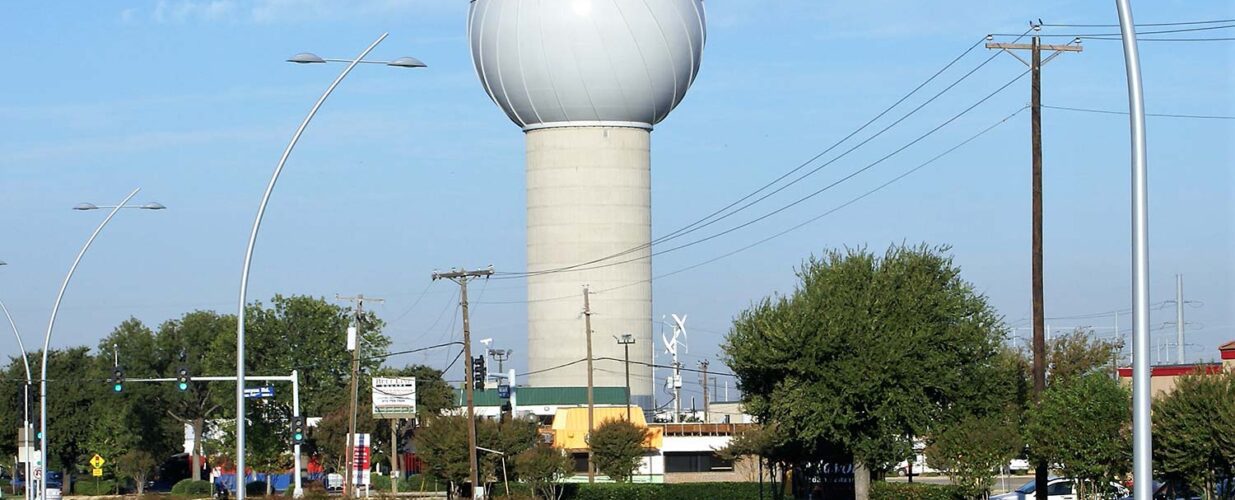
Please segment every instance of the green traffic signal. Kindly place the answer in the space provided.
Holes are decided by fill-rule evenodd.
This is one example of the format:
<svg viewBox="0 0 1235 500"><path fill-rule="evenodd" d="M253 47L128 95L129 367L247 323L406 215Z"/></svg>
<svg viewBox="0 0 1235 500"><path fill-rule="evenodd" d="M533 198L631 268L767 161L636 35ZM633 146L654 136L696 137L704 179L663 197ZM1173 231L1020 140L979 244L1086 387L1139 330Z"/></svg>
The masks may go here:
<svg viewBox="0 0 1235 500"><path fill-rule="evenodd" d="M188 388L188 383L184 382L180 382L179 384L178 382L178 389L181 391L186 391Z"/></svg>
<svg viewBox="0 0 1235 500"><path fill-rule="evenodd" d="M123 386L119 383L115 383L113 386L113 391L118 393L122 392Z"/></svg>
<svg viewBox="0 0 1235 500"><path fill-rule="evenodd" d="M295 433L293 436L293 440L298 442L303 441L303 437L304 437L302 433Z"/></svg>

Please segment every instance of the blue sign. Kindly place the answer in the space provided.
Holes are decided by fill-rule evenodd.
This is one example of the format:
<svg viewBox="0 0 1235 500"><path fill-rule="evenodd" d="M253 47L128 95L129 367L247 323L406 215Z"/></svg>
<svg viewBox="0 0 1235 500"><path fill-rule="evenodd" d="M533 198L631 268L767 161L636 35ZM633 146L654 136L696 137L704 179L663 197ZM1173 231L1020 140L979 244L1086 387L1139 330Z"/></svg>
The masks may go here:
<svg viewBox="0 0 1235 500"><path fill-rule="evenodd" d="M500 384L497 389L498 389L498 394L499 398L504 399L510 399L511 389L509 384Z"/></svg>
<svg viewBox="0 0 1235 500"><path fill-rule="evenodd" d="M261 387L250 387L245 389L244 392L245 397L251 399L261 399L274 397L274 386L263 386Z"/></svg>

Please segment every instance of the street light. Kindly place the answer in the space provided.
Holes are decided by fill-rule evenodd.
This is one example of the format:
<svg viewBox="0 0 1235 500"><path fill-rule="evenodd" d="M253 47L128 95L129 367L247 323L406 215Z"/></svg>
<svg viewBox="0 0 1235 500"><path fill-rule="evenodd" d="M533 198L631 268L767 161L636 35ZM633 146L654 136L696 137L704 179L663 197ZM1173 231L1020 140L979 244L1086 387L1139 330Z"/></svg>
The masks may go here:
<svg viewBox="0 0 1235 500"><path fill-rule="evenodd" d="M629 366L630 366L629 355L630 345L635 344L635 337L630 333L624 334L620 337L613 337L617 340L618 344L623 346L625 351L625 370L626 392L627 399L626 404L627 421L631 421L631 404Z"/></svg>
<svg viewBox="0 0 1235 500"><path fill-rule="evenodd" d="M10 325L22 354L22 358L25 370L26 380L23 396L23 424L21 446L27 451L25 459L25 492L27 500L32 498L33 490L31 479L31 467L30 454L28 449L31 438L31 426L29 414L29 393L32 382L32 376L27 353L19 331L11 315L2 301L0 301L0 308ZM8 262L0 261L0 266L6 266Z"/></svg>
<svg viewBox="0 0 1235 500"><path fill-rule="evenodd" d="M77 255L64 279L53 306L43 344L40 384L40 466L46 468L48 463L47 400L47 370L50 338L54 329L54 325L63 296L83 256L103 229L121 208L153 210L159 210L167 208L157 203L149 203L141 205L126 205L140 190L138 187L116 205L108 206L99 206L88 203L79 204L73 207L74 210L93 210L103 208L111 208L107 216L96 228ZM46 483L45 479L40 482L40 498L46 499Z"/></svg>
<svg viewBox="0 0 1235 500"><path fill-rule="evenodd" d="M358 63L377 63L398 67L427 67L415 58L405 57L390 61L365 61L365 57L387 37L389 33L384 33L353 59L325 59L311 53L299 53L286 60L293 63L308 64L331 62L346 62L346 66L319 98L296 130L281 156L261 199L252 227L243 261L237 313L237 341L236 358L237 362L236 411L236 467L238 479L243 477L245 465L245 401L244 397L245 379L245 352L244 348L245 330L245 312L249 274L257 236L269 200L279 177L291 153L307 126L325 101L339 84ZM242 481L238 481L236 500L245 500L245 491ZM295 450L295 467L299 472L299 452ZM300 497L303 492L299 487L293 491L293 497Z"/></svg>

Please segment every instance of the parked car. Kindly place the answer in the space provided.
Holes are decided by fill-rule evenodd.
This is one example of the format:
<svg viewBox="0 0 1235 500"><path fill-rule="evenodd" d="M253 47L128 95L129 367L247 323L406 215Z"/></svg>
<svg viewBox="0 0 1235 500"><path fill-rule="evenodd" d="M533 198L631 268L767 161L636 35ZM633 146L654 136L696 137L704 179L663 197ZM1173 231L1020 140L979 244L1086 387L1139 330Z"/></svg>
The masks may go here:
<svg viewBox="0 0 1235 500"><path fill-rule="evenodd" d="M1052 477L1048 479L1047 498L1051 500L1077 500L1078 497L1073 479ZM989 500L1033 500L1037 485L1032 480L1013 491L999 495L991 496ZM1116 492L1115 497L1119 498L1128 495L1127 488L1117 483L1112 482L1110 486Z"/></svg>
<svg viewBox="0 0 1235 500"><path fill-rule="evenodd" d="M49 471L47 478L47 488L61 489L63 485L63 473L56 471ZM25 484L24 475L19 474L13 479L11 484L13 488L24 488Z"/></svg>

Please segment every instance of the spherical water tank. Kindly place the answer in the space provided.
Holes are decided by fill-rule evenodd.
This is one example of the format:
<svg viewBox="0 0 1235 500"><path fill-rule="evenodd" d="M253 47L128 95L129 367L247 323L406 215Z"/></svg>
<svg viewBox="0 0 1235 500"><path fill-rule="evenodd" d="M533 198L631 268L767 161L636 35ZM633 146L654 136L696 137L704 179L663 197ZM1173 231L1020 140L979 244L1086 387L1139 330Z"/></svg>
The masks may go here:
<svg viewBox="0 0 1235 500"><path fill-rule="evenodd" d="M468 24L470 45L475 68L488 94L514 122L526 130L562 126L610 125L649 128L663 119L683 98L698 72L706 32L703 0L472 0Z"/></svg>

